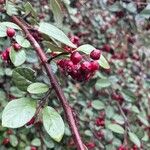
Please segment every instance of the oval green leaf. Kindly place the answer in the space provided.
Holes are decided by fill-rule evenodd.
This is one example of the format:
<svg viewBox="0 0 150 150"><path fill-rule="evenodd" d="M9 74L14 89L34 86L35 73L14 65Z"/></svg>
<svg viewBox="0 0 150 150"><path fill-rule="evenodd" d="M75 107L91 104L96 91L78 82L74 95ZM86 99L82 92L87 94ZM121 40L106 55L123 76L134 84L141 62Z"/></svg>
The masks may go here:
<svg viewBox="0 0 150 150"><path fill-rule="evenodd" d="M17 29L17 30L21 30L21 28L17 25L15 23L9 22L1 22L0 25L10 28Z"/></svg>
<svg viewBox="0 0 150 150"><path fill-rule="evenodd" d="M29 122L34 115L36 110L36 102L34 100L27 98L19 98L21 99L17 99L9 102L4 109L3 113L2 114L2 126L10 128L18 128L23 126L28 122Z"/></svg>
<svg viewBox="0 0 150 150"><path fill-rule="evenodd" d="M104 103L99 100L95 100L93 101L92 102L92 107L97 110L101 110L105 108L105 107Z"/></svg>
<svg viewBox="0 0 150 150"><path fill-rule="evenodd" d="M27 91L32 94L39 94L47 92L49 88L47 84L36 82L38 83L33 83L28 86Z"/></svg>
<svg viewBox="0 0 150 150"><path fill-rule="evenodd" d="M61 30L54 26L48 23L42 22L41 21L39 28L39 30L40 32L45 34L48 35L48 36L53 38L61 42L62 43L67 45L73 48L76 48L76 44L75 46L70 40Z"/></svg>
<svg viewBox="0 0 150 150"><path fill-rule="evenodd" d="M22 36L21 35L17 35L16 38L16 42L24 48L29 48L30 46L30 45L29 41Z"/></svg>
<svg viewBox="0 0 150 150"><path fill-rule="evenodd" d="M47 132L51 137L53 139L58 142L60 142L64 134L64 132L65 128L64 123L61 117L56 111L56 110L51 107L47 106L47 107L43 109L43 123L44 127Z"/></svg>
<svg viewBox="0 0 150 150"><path fill-rule="evenodd" d="M124 134L124 128L121 126L117 124L109 124L107 127L107 128L116 133L120 134Z"/></svg>
<svg viewBox="0 0 150 150"><path fill-rule="evenodd" d="M19 66L23 64L26 60L26 54L24 50L19 50L18 52L16 51L12 48L9 54L11 61L14 65L15 66Z"/></svg>
<svg viewBox="0 0 150 150"><path fill-rule="evenodd" d="M140 140L139 139L136 134L135 134L131 132L127 133L129 134L129 137L132 142L139 147L141 146Z"/></svg>
<svg viewBox="0 0 150 150"><path fill-rule="evenodd" d="M20 68L15 68L13 71L12 75L12 79L17 88L23 91L26 91L28 86L33 82L35 81L35 73L31 68L23 67L18 67Z"/></svg>

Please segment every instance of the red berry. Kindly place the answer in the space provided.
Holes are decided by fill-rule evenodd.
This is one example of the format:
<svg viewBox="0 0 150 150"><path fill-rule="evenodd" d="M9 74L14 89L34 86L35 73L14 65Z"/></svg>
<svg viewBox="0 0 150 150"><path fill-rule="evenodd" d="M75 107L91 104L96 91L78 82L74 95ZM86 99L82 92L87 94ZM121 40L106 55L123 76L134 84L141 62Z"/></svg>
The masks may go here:
<svg viewBox="0 0 150 150"><path fill-rule="evenodd" d="M70 57L71 61L75 64L77 64L82 60L82 56L79 52L75 51L77 52L73 52Z"/></svg>
<svg viewBox="0 0 150 150"><path fill-rule="evenodd" d="M11 48L6 48L2 53L1 55L2 59L2 60L7 61L9 60L9 54L11 50Z"/></svg>
<svg viewBox="0 0 150 150"><path fill-rule="evenodd" d="M85 73L86 72L90 72L91 70L91 63L87 61L84 61L81 65L81 70Z"/></svg>
<svg viewBox="0 0 150 150"><path fill-rule="evenodd" d="M33 125L35 121L35 117L31 118L31 119L26 125L28 126Z"/></svg>
<svg viewBox="0 0 150 150"><path fill-rule="evenodd" d="M34 146L32 146L31 145L30 150L36 150L38 149Z"/></svg>
<svg viewBox="0 0 150 150"><path fill-rule="evenodd" d="M95 146L95 143L91 142L87 142L89 143L86 143L86 146L89 147L87 148L91 150L95 148L96 144Z"/></svg>
<svg viewBox="0 0 150 150"><path fill-rule="evenodd" d="M4 4L5 0L0 0L0 4Z"/></svg>
<svg viewBox="0 0 150 150"><path fill-rule="evenodd" d="M94 49L96 50L94 50L90 53L90 57L94 60L98 60L99 59L101 54L100 50Z"/></svg>
<svg viewBox="0 0 150 150"><path fill-rule="evenodd" d="M104 118L100 118L102 117L98 118L97 118L95 122L96 125L99 126L104 126L105 125L105 121Z"/></svg>
<svg viewBox="0 0 150 150"><path fill-rule="evenodd" d="M20 50L21 48L21 47L18 43L14 43L13 46L16 51Z"/></svg>
<svg viewBox="0 0 150 150"><path fill-rule="evenodd" d="M95 71L99 69L99 63L96 61L91 61L91 71Z"/></svg>
<svg viewBox="0 0 150 150"><path fill-rule="evenodd" d="M72 61L70 60L66 60L65 65L64 67L66 72L71 72L73 69L74 65Z"/></svg>
<svg viewBox="0 0 150 150"><path fill-rule="evenodd" d="M111 48L108 44L106 44L103 46L103 50L107 52L110 52Z"/></svg>
<svg viewBox="0 0 150 150"><path fill-rule="evenodd" d="M15 30L12 28L8 28L6 32L8 37L12 38L15 34Z"/></svg>
<svg viewBox="0 0 150 150"><path fill-rule="evenodd" d="M3 142L2 143L3 145L7 145L10 141L10 139L8 138L4 138Z"/></svg>
<svg viewBox="0 0 150 150"><path fill-rule="evenodd" d="M119 146L118 150L128 150L122 145L120 146Z"/></svg>
<svg viewBox="0 0 150 150"><path fill-rule="evenodd" d="M5 132L9 135L13 134L13 131L10 129L9 129Z"/></svg>

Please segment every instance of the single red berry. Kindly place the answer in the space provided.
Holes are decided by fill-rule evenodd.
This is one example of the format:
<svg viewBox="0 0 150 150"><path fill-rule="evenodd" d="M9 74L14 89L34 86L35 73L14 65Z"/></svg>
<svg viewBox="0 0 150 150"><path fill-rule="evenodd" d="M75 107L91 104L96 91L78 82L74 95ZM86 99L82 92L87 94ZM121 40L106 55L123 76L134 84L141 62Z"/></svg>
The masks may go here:
<svg viewBox="0 0 150 150"><path fill-rule="evenodd" d="M71 61L75 64L78 64L82 59L82 55L78 52L76 51L72 53L70 57Z"/></svg>
<svg viewBox="0 0 150 150"><path fill-rule="evenodd" d="M71 72L73 69L74 65L72 61L70 60L66 60L64 68L66 72Z"/></svg>
<svg viewBox="0 0 150 150"><path fill-rule="evenodd" d="M32 117L30 121L26 124L28 126L33 125L35 121L35 117Z"/></svg>
<svg viewBox="0 0 150 150"><path fill-rule="evenodd" d="M99 59L101 54L100 50L96 49L94 50L90 53L90 57L94 60L98 60Z"/></svg>
<svg viewBox="0 0 150 150"><path fill-rule="evenodd" d="M128 150L122 145L120 145L118 149L119 150Z"/></svg>
<svg viewBox="0 0 150 150"><path fill-rule="evenodd" d="M7 61L9 60L9 54L11 50L11 48L7 48L2 52L1 56L2 60Z"/></svg>
<svg viewBox="0 0 150 150"><path fill-rule="evenodd" d="M5 145L9 144L10 140L9 138L4 138L3 142L1 143L4 145Z"/></svg>
<svg viewBox="0 0 150 150"><path fill-rule="evenodd" d="M0 4L4 4L5 0L0 0Z"/></svg>
<svg viewBox="0 0 150 150"><path fill-rule="evenodd" d="M12 28L8 28L6 32L8 37L12 38L15 34L15 30Z"/></svg>
<svg viewBox="0 0 150 150"><path fill-rule="evenodd" d="M34 146L30 146L30 150L36 150L38 149Z"/></svg>
<svg viewBox="0 0 150 150"><path fill-rule="evenodd" d="M88 146L86 147L91 150L95 148L95 146L96 146L94 142L89 142L84 145Z"/></svg>
<svg viewBox="0 0 150 150"><path fill-rule="evenodd" d="M71 42L77 45L77 47L80 43L79 40L80 40L78 36L70 36L70 38Z"/></svg>
<svg viewBox="0 0 150 150"><path fill-rule="evenodd" d="M96 125L99 126L104 126L105 125L105 121L104 118L97 118L95 122Z"/></svg>
<svg viewBox="0 0 150 150"><path fill-rule="evenodd" d="M10 129L9 129L5 132L9 135L13 134L13 131Z"/></svg>
<svg viewBox="0 0 150 150"><path fill-rule="evenodd" d="M99 69L99 63L96 61L91 61L91 71L95 71Z"/></svg>
<svg viewBox="0 0 150 150"><path fill-rule="evenodd" d="M134 150L138 150L138 148L135 144L132 149Z"/></svg>
<svg viewBox="0 0 150 150"><path fill-rule="evenodd" d="M92 71L91 70L91 63L87 61L84 61L81 65L81 69L84 73Z"/></svg>
<svg viewBox="0 0 150 150"><path fill-rule="evenodd" d="M21 45L17 44L19 43L14 43L13 46L13 48L17 51L21 49Z"/></svg>
<svg viewBox="0 0 150 150"><path fill-rule="evenodd" d="M62 59L58 61L57 63L58 67L59 65L62 69L65 65L66 60L64 59Z"/></svg>
<svg viewBox="0 0 150 150"><path fill-rule="evenodd" d="M107 52L110 52L111 51L111 47L107 44L105 44L102 49Z"/></svg>

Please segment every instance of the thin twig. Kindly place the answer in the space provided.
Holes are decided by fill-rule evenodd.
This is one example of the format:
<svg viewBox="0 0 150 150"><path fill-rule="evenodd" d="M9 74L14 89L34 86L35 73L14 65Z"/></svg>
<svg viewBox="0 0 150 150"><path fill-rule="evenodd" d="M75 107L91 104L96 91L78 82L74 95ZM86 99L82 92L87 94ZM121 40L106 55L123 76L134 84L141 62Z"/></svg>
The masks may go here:
<svg viewBox="0 0 150 150"><path fill-rule="evenodd" d="M56 58L57 58L64 55L68 55L70 53L66 52L63 52L59 54L53 57L52 57L46 61L49 63Z"/></svg>

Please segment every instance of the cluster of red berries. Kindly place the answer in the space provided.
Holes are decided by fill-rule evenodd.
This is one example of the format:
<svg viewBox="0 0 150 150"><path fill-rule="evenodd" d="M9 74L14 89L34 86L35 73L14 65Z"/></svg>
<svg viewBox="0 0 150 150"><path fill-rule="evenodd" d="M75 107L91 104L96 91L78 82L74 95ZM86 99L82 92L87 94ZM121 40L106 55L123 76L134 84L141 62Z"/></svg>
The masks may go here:
<svg viewBox="0 0 150 150"><path fill-rule="evenodd" d="M105 125L105 121L103 117L98 117L100 118L97 118L95 122L96 126L104 126Z"/></svg>
<svg viewBox="0 0 150 150"><path fill-rule="evenodd" d="M79 52L75 51L72 52L70 58L68 59L63 59L59 61L58 62L58 66L63 70L65 74L69 75L74 79L80 82L85 81L86 81L91 78L94 74L99 68L99 63L97 61L100 57L101 53L100 50L94 49L96 50L93 50L90 54L90 58L91 58L90 60L85 58L83 58L83 57Z"/></svg>
<svg viewBox="0 0 150 150"><path fill-rule="evenodd" d="M114 92L111 96L111 98L119 102L120 103L121 103L125 100L124 99L120 93Z"/></svg>
<svg viewBox="0 0 150 150"><path fill-rule="evenodd" d="M6 48L2 53L1 56L2 60L3 60L7 62L10 60L9 56L10 50L11 52L11 47ZM7 37L12 38L15 36L16 32L13 28L8 28L6 31ZM21 48L21 46L17 43L16 42L12 44L12 48L13 47L15 51L19 51Z"/></svg>

